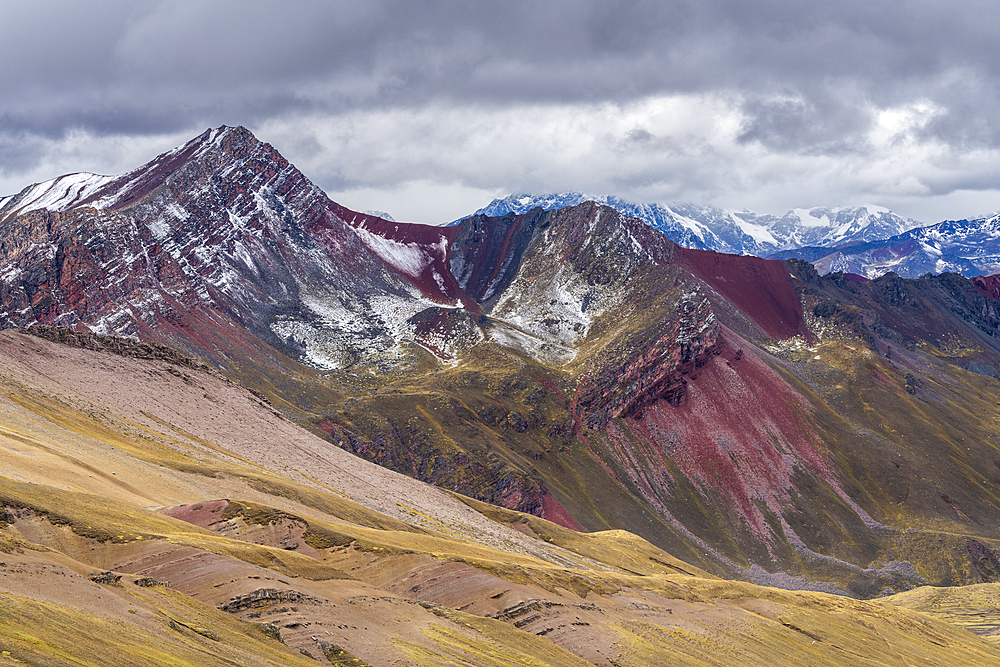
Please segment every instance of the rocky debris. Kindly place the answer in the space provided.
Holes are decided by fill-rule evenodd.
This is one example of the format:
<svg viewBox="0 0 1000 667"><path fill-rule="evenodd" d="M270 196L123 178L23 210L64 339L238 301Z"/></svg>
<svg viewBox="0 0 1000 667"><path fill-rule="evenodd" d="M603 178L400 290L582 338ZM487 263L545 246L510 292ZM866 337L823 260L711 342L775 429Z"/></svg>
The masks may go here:
<svg viewBox="0 0 1000 667"><path fill-rule="evenodd" d="M122 575L109 571L102 572L95 572L90 574L89 578L96 583L107 585L118 585L122 577Z"/></svg>
<svg viewBox="0 0 1000 667"><path fill-rule="evenodd" d="M152 577L142 577L133 581L134 585L147 588L161 586L169 588L170 582L162 581L156 579Z"/></svg>
<svg viewBox="0 0 1000 667"><path fill-rule="evenodd" d="M983 582L991 583L994 582L1000 582L1000 562L993 551L975 539L968 538L966 545L967 550L972 560L974 566L978 572Z"/></svg>
<svg viewBox="0 0 1000 667"><path fill-rule="evenodd" d="M327 660L336 667L367 667L367 664L354 656L347 650L336 644L331 644L325 641L319 641L317 645Z"/></svg>
<svg viewBox="0 0 1000 667"><path fill-rule="evenodd" d="M81 331L59 326L34 325L18 330L22 333L74 347L91 350L109 352L120 356L139 359L164 361L174 365L200 370L208 370L208 366L203 362L164 345L117 336L96 334L89 331Z"/></svg>
<svg viewBox="0 0 1000 667"><path fill-rule="evenodd" d="M229 613L238 613L250 608L262 607L277 603L291 603L322 604L321 600L293 590L279 590L271 588L262 588L247 594L234 597L227 603L218 608Z"/></svg>
<svg viewBox="0 0 1000 667"><path fill-rule="evenodd" d="M547 600L535 599L523 601L490 615L489 618L493 618L501 621L514 621L514 626L520 628L532 622L541 618L540 612L555 607L563 607L563 604Z"/></svg>
<svg viewBox="0 0 1000 667"><path fill-rule="evenodd" d="M270 638L285 643L281 636L280 629L272 623L261 623L259 626L265 635Z"/></svg>
<svg viewBox="0 0 1000 667"><path fill-rule="evenodd" d="M836 314L842 308L835 301L829 300L828 300L817 303L813 308L813 313L816 317L823 318L829 318Z"/></svg>
<svg viewBox="0 0 1000 667"><path fill-rule="evenodd" d="M447 361L459 356L484 339L480 328L479 317L463 308L450 308L435 306L423 310L408 319L408 323L413 326L414 340L441 359Z"/></svg>
<svg viewBox="0 0 1000 667"><path fill-rule="evenodd" d="M606 359L600 360L604 365L580 383L575 401L577 412L590 429L601 429L612 419L619 417L641 418L645 409L661 399L677 407L687 401L687 376L693 376L714 356L721 353L724 344L719 335L719 326L708 300L689 295L679 301L673 316L656 331L648 342L636 341L622 352L620 361L608 363Z"/></svg>
<svg viewBox="0 0 1000 667"><path fill-rule="evenodd" d="M888 272L871 281L870 285L873 292L880 296L883 301L891 306L898 307L904 306L910 302L910 297L907 289L908 285L901 277L894 272Z"/></svg>
<svg viewBox="0 0 1000 667"><path fill-rule="evenodd" d="M189 630L204 637L208 638L214 641L219 641L218 635L212 630L198 626L192 625L173 619L167 622L167 626L178 632L182 632L182 628Z"/></svg>
<svg viewBox="0 0 1000 667"><path fill-rule="evenodd" d="M918 389L924 385L924 381L918 377L911 373L906 373L905 378L905 388L906 392L912 395L916 394Z"/></svg>

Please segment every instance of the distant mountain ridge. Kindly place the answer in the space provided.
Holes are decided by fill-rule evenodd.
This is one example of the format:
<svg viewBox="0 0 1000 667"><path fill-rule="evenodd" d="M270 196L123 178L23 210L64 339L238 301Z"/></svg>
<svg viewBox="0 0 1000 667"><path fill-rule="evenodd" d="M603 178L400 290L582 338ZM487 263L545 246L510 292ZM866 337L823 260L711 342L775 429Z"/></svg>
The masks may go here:
<svg viewBox="0 0 1000 667"><path fill-rule="evenodd" d="M685 247L726 253L766 257L780 251L812 246L841 247L883 240L921 226L919 222L896 214L884 208L870 205L854 207L818 207L807 209L793 209L781 216L761 214L746 210L736 211L684 203L658 204L645 204L630 202L615 196L568 192L548 195L515 194L494 201L475 212L495 217L511 213L522 214L535 207L548 210L577 205L586 201L594 201L611 207L626 215L638 218L662 232L673 241Z"/></svg>
<svg viewBox="0 0 1000 667"><path fill-rule="evenodd" d="M928 273L958 273L967 277L985 276L1000 273L1000 213L971 219L945 221L932 225L911 230L888 238L848 247L828 248L805 248L777 253L770 257L777 259L798 258L813 262L820 273L838 272L855 273L872 279L891 271L905 278L916 278Z"/></svg>

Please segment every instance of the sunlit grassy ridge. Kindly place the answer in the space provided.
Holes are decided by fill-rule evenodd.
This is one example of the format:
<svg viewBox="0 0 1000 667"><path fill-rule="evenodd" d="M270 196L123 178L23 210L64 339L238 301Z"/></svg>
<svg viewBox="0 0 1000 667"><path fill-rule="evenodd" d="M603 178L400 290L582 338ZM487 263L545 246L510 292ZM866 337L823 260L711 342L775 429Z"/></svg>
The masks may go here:
<svg viewBox="0 0 1000 667"><path fill-rule="evenodd" d="M1000 644L1000 583L992 583L950 588L936 587L922 587L886 598L885 603L920 611L973 632L996 644Z"/></svg>
<svg viewBox="0 0 1000 667"><path fill-rule="evenodd" d="M253 626L236 620L224 613L168 592L158 592L148 605L136 601L139 605L155 611L157 631L153 632L61 605L41 602L0 592L0 645L4 649L0 664L65 665L104 667L108 665L193 667L233 665L234 660L246 665L315 665L312 661L265 635ZM215 637L210 638L189 628L210 627Z"/></svg>

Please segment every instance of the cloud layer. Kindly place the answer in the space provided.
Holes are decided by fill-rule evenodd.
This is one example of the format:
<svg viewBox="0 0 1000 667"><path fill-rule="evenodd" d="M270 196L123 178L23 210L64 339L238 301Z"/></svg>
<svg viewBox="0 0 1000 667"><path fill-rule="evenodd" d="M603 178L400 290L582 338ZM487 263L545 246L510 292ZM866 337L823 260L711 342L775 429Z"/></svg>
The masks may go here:
<svg viewBox="0 0 1000 667"><path fill-rule="evenodd" d="M682 200L778 212L794 206L875 202L928 222L1000 209L1000 18L987 1L967 0L945 4L937 1L804 3L797 0L646 2L341 2L330 0L292 2L31 2L0 1L7 37L0 45L0 195L67 171L123 171L213 125L243 123L277 148L348 207L385 209L400 219L449 220L509 191L590 190L649 200Z"/></svg>

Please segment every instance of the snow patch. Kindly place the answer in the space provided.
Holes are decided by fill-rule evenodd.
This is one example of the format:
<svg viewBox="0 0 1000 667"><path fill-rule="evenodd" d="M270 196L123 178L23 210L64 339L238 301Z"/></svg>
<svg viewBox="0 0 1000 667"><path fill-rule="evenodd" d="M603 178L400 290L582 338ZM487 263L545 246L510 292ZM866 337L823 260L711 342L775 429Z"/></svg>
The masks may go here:
<svg viewBox="0 0 1000 667"><path fill-rule="evenodd" d="M190 214L182 207L178 204L172 202L165 205L165 210L174 217L182 221L190 218Z"/></svg>
<svg viewBox="0 0 1000 667"><path fill-rule="evenodd" d="M387 358L395 359L397 366L404 351L401 342L414 340L414 330L408 320L420 311L436 304L412 291L408 298L391 295L373 296L360 300L354 295L327 293L307 293L302 295L302 303L314 315L305 319L286 318L271 324L272 333L302 351L304 362L321 369L332 370L345 368L358 364L371 364Z"/></svg>
<svg viewBox="0 0 1000 667"><path fill-rule="evenodd" d="M802 226L807 227L829 227L832 223L827 215L815 216L813 209L792 209L792 213L797 216Z"/></svg>
<svg viewBox="0 0 1000 667"><path fill-rule="evenodd" d="M763 244L779 245L778 240L764 227L760 225L748 222L732 212L730 216L740 230L752 238L758 243Z"/></svg>
<svg viewBox="0 0 1000 667"><path fill-rule="evenodd" d="M502 321L495 321L489 332L489 339L503 346L518 350L544 362L554 365L563 365L572 361L577 354L577 350L528 333Z"/></svg>
<svg viewBox="0 0 1000 667"><path fill-rule="evenodd" d="M161 216L148 223L147 226L154 238L161 243L168 237L171 229L169 223Z"/></svg>
<svg viewBox="0 0 1000 667"><path fill-rule="evenodd" d="M704 242L705 238L705 227L691 218L672 212L674 216L675 220L684 228L691 232Z"/></svg>
<svg viewBox="0 0 1000 667"><path fill-rule="evenodd" d="M373 233L362 227L353 227L354 231L358 234L364 244L388 264L402 273L414 278L419 277L423 270L434 261L434 256L430 253L428 248L416 243L401 243ZM442 236L441 244L446 248L446 239Z"/></svg>
<svg viewBox="0 0 1000 667"><path fill-rule="evenodd" d="M4 200L4 209L9 209L9 213L18 215L37 210L47 210L57 212L65 211L81 202L105 185L116 178L115 176L106 176L89 173L74 173L30 186L17 195Z"/></svg>

